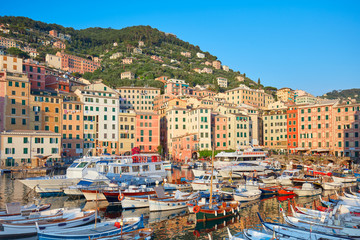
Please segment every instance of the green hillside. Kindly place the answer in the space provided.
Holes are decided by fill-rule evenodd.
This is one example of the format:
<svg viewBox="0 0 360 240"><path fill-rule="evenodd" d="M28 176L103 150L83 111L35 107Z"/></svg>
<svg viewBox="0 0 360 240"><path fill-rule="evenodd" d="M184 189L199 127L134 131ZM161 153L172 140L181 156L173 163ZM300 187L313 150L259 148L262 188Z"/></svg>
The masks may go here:
<svg viewBox="0 0 360 240"><path fill-rule="evenodd" d="M224 77L228 79L228 88L238 87L239 83L235 78L240 75L245 78L244 83L253 88L263 87L245 76L245 74L231 70L227 72L221 69L217 70L209 66L202 64L206 61L215 61L217 57L201 50L199 46L195 46L178 38L174 35L165 33L149 26L136 26L124 28L119 30L108 28L89 28L80 30L76 30L72 28L67 28L57 24L49 24L23 17L11 17L5 16L0 18L0 23L9 24L10 34L0 33L1 36L15 39L36 48L40 55L37 60L44 61L46 53L55 54L58 50L49 45L44 45L44 41L55 41L48 33L51 30L56 30L61 33L71 35L71 41L66 41L67 48L65 52L82 57L96 56L102 58L101 67L93 73L85 73L83 77L90 80L101 79L107 84L113 87L133 84L138 86L142 86L146 85L150 86L161 87L162 83L152 79L164 75L172 78L184 79L192 86L199 84L214 84L216 77ZM120 80L120 74L126 71L130 71L136 74L136 80ZM205 67L212 68L214 74L201 73L197 73L192 69L197 68L203 69ZM145 45L141 47L143 54L134 54L133 49L138 46L138 41L143 41ZM133 64L124 65L121 60L126 57L133 57ZM121 53L122 57L113 60L109 57L114 53ZM163 62L156 61L150 58L153 54L162 58ZM205 53L205 58L201 59L196 56L196 52ZM191 57L185 57L180 54L182 52L191 52ZM221 89L215 84L215 90L222 91L227 89Z"/></svg>
<svg viewBox="0 0 360 240"><path fill-rule="evenodd" d="M322 96L323 98L332 99L336 99L340 98L341 99L345 99L349 98L356 99L358 103L360 100L360 88L352 88L354 89L338 90L334 90L325 94Z"/></svg>

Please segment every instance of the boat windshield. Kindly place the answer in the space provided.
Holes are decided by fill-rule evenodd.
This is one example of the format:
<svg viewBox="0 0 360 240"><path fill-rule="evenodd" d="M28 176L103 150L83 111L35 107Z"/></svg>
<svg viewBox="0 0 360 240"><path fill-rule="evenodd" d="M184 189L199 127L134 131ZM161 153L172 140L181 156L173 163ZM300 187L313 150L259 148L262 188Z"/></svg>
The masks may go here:
<svg viewBox="0 0 360 240"><path fill-rule="evenodd" d="M87 162L82 162L76 167L79 168L83 168L89 163Z"/></svg>
<svg viewBox="0 0 360 240"><path fill-rule="evenodd" d="M80 163L72 163L69 168L74 168Z"/></svg>
<svg viewBox="0 0 360 240"><path fill-rule="evenodd" d="M202 179L206 180L210 179L210 176L204 176L204 178Z"/></svg>

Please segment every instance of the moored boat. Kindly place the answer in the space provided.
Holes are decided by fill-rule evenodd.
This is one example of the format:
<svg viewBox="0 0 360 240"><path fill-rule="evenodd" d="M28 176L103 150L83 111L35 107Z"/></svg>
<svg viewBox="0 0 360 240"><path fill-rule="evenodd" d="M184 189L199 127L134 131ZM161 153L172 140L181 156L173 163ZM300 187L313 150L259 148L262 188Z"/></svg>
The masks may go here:
<svg viewBox="0 0 360 240"><path fill-rule="evenodd" d="M238 202L234 201L235 202L225 202L213 204L208 204L201 206L195 206L194 208L194 212L196 215L196 221L198 222L202 222L216 220L233 216L239 212L239 208L240 204Z"/></svg>
<svg viewBox="0 0 360 240"><path fill-rule="evenodd" d="M140 229L128 232L120 233L112 235L96 238L90 239L93 240L131 240L129 239L144 240L151 239L151 235L153 234L153 229L149 228L144 228Z"/></svg>

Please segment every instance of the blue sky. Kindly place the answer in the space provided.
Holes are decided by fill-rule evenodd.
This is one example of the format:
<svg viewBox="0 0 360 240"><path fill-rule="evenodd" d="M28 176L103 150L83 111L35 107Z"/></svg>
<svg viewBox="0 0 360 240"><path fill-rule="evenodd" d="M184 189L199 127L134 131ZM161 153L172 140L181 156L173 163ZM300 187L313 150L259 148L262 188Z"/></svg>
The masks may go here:
<svg viewBox="0 0 360 240"><path fill-rule="evenodd" d="M219 58L223 64L228 65L234 70L246 74L255 81L260 77L263 85L279 87L290 87L294 89L302 89L319 96L324 93L335 89L360 88L360 1L333 1L329 0L325 1L316 0L306 1L287 0L219 1L139 1L62 1L61 3L52 1L38 1L34 4L20 0L15 4L11 1L5 1L0 8L0 16L24 16L49 23L55 23L77 29L92 27L109 27L117 29L129 26L140 25L149 25L163 31L175 34L181 39L199 46L203 51L208 51Z"/></svg>

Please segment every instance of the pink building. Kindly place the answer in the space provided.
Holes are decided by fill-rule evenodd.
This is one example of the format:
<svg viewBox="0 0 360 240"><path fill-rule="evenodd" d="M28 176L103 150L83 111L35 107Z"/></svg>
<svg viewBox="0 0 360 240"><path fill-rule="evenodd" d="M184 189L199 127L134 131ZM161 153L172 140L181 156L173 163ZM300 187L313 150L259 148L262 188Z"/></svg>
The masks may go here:
<svg viewBox="0 0 360 240"><path fill-rule="evenodd" d="M157 152L158 150L158 146L160 146L160 119L158 114L149 112L137 112L136 117L136 147L139 147L142 152Z"/></svg>
<svg viewBox="0 0 360 240"><path fill-rule="evenodd" d="M59 36L58 35L58 32L55 30L51 30L50 32L49 30L49 35L55 37Z"/></svg>
<svg viewBox="0 0 360 240"><path fill-rule="evenodd" d="M28 59L23 62L23 73L25 73L27 74L30 81L31 87L31 89L44 90L45 90L45 66L41 65L38 62Z"/></svg>
<svg viewBox="0 0 360 240"><path fill-rule="evenodd" d="M191 160L192 159L196 159L197 157L198 146L199 140L197 134L193 133L191 134L187 134L173 138L173 142L171 151L172 155L172 159L177 160L175 161L185 162L185 163Z"/></svg>
<svg viewBox="0 0 360 240"><path fill-rule="evenodd" d="M334 130L333 108L336 101L332 100L329 100L320 104L316 104L303 106L298 106L298 120L299 148L314 154L325 154L332 153L334 148L333 138L334 136Z"/></svg>
<svg viewBox="0 0 360 240"><path fill-rule="evenodd" d="M126 59L122 59L122 63L125 64L132 64L133 63L133 59L131 58L124 58Z"/></svg>
<svg viewBox="0 0 360 240"><path fill-rule="evenodd" d="M215 143L215 150L226 150L228 149L227 144L227 137L228 133L227 128L227 117L222 115L213 115L212 117L213 137L215 137L214 141Z"/></svg>
<svg viewBox="0 0 360 240"><path fill-rule="evenodd" d="M154 55L152 55L151 58L152 59L159 62L164 62L161 57Z"/></svg>

